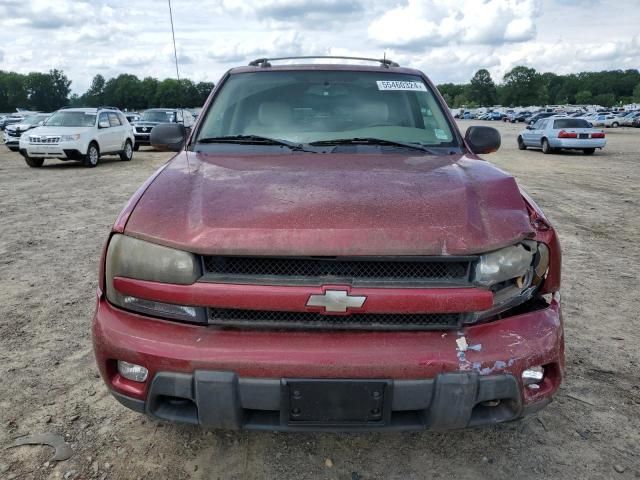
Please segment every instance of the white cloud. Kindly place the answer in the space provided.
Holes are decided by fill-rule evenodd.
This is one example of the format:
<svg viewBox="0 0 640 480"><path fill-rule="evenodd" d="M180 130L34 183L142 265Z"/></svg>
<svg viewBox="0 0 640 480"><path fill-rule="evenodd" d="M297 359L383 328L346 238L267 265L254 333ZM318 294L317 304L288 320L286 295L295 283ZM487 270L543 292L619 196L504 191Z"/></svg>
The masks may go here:
<svg viewBox="0 0 640 480"><path fill-rule="evenodd" d="M423 50L428 47L439 46L451 43L487 45L498 45L514 42L520 42L533 39L537 33L534 20L540 13L540 0L409 0L406 4L391 9L371 22L368 29L369 37L380 45L409 50Z"/></svg>
<svg viewBox="0 0 640 480"><path fill-rule="evenodd" d="M636 0L458 0L257 0L174 0L172 4L181 77L216 82L227 69L264 56L326 54L380 57L384 54L404 65L422 69L436 82L467 82L478 68L488 68L496 82L513 66L523 64L540 70L565 73L599 69L636 68L640 65L640 44L637 28L640 18ZM124 73L163 78L176 76L167 0L0 0L0 31L7 33L0 48L1 69L24 73L60 68L71 78L73 92L83 93L97 72L109 77Z"/></svg>

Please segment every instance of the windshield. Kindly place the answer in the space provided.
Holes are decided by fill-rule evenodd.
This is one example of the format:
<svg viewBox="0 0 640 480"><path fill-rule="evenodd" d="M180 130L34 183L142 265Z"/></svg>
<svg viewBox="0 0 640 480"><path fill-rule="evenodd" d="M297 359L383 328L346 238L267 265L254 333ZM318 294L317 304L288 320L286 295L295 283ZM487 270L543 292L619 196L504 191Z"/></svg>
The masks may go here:
<svg viewBox="0 0 640 480"><path fill-rule="evenodd" d="M305 144L357 138L365 138L443 147L458 146L452 129L434 94L419 76L387 72L355 71L319 71L283 71L235 74L226 81L208 112L195 142L208 138L254 135Z"/></svg>
<svg viewBox="0 0 640 480"><path fill-rule="evenodd" d="M591 128L591 125L587 121L583 119L573 118L569 118L565 119L554 120L554 129L569 128Z"/></svg>
<svg viewBox="0 0 640 480"><path fill-rule="evenodd" d="M26 117L25 117L22 123L30 125L35 124L43 120L46 117L44 117L40 115L31 115Z"/></svg>
<svg viewBox="0 0 640 480"><path fill-rule="evenodd" d="M164 111L153 110L144 112L141 119L144 121L152 122L167 123L174 122L175 116L175 112L171 111Z"/></svg>
<svg viewBox="0 0 640 480"><path fill-rule="evenodd" d="M78 111L58 111L52 115L46 123L47 126L77 127L91 127L95 125L96 118L96 114L94 113Z"/></svg>

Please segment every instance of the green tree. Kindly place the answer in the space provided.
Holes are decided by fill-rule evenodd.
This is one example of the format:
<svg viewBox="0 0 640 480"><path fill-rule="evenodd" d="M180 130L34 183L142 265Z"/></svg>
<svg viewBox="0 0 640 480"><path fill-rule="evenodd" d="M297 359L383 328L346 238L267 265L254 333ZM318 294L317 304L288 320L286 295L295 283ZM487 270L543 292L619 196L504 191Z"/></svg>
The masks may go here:
<svg viewBox="0 0 640 480"><path fill-rule="evenodd" d="M32 72L27 75L25 82L30 108L37 110L49 112L54 111L68 104L68 98L70 91L71 82L61 71L53 69L46 74L37 72Z"/></svg>
<svg viewBox="0 0 640 480"><path fill-rule="evenodd" d="M25 76L14 72L6 72L0 71L0 112L13 112L17 108L26 108L28 105L28 94L26 86Z"/></svg>
<svg viewBox="0 0 640 480"><path fill-rule="evenodd" d="M604 107L610 107L616 104L616 99L614 93L603 93L593 97L593 103L596 105L600 105Z"/></svg>
<svg viewBox="0 0 640 480"><path fill-rule="evenodd" d="M635 87L633 91L633 98L634 102L636 102L640 103L640 83L638 83Z"/></svg>
<svg viewBox="0 0 640 480"><path fill-rule="evenodd" d="M579 105L584 105L591 104L593 100L593 96L591 91L586 90L582 90L582 91L577 92L575 96L575 103Z"/></svg>
<svg viewBox="0 0 640 480"><path fill-rule="evenodd" d="M471 80L468 90L468 99L481 106L491 106L497 104L497 93L496 86L491 77L490 73L485 69L480 69L475 74Z"/></svg>
<svg viewBox="0 0 640 480"><path fill-rule="evenodd" d="M215 86L213 82L199 82L196 87L198 93L198 97L196 102L192 106L196 107L198 106L202 106Z"/></svg>
<svg viewBox="0 0 640 480"><path fill-rule="evenodd" d="M512 106L527 105L533 105L546 103L544 97L544 84L542 76L534 69L522 66L517 66L503 76L504 86L504 104Z"/></svg>

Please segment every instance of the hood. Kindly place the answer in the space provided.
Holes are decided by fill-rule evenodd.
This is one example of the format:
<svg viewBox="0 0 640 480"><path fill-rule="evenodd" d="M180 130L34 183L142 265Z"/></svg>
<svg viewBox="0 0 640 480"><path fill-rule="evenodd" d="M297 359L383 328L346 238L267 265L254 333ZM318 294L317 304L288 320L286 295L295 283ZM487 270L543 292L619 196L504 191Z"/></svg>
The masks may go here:
<svg viewBox="0 0 640 480"><path fill-rule="evenodd" d="M22 131L26 131L34 128L38 125L27 124L23 123L16 123L18 124L14 124L7 126L8 131L9 130Z"/></svg>
<svg viewBox="0 0 640 480"><path fill-rule="evenodd" d="M159 174L143 194L126 223L125 233L143 239L200 254L322 256L349 255L463 255L493 250L516 242L532 232L525 205L515 179L485 161L460 156L422 156L346 154L234 155L210 155L182 152Z"/></svg>
<svg viewBox="0 0 640 480"><path fill-rule="evenodd" d="M92 129L94 127L66 127L58 126L54 127L45 125L34 128L29 131L29 135L68 135L81 134Z"/></svg>

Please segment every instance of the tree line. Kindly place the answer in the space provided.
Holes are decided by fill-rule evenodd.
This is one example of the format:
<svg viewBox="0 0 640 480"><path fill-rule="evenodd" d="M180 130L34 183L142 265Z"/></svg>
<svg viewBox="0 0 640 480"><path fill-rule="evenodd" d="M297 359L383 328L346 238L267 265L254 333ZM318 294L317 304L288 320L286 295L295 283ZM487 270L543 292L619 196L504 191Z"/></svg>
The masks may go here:
<svg viewBox="0 0 640 480"><path fill-rule="evenodd" d="M49 112L65 106L93 106L108 105L130 110L139 110L154 107L197 107L202 105L215 85L211 82L194 82L187 79L177 80L168 78L161 80L151 77L141 79L131 74L123 74L107 80L100 74L95 75L88 90L81 95L71 94L71 82L61 70L53 69L47 73L33 72L26 74L0 71L0 112L11 112L18 108ZM437 86L451 108L465 107L469 108L498 105L509 106L576 104L595 104L607 107L636 102L640 103L640 73L637 69L590 72L562 75L549 72L541 73L532 68L517 66L503 76L501 83L496 84L486 69L479 69L468 84L445 83Z"/></svg>
<svg viewBox="0 0 640 480"><path fill-rule="evenodd" d="M36 111L51 112L65 106L84 107L95 107L103 105L115 106L121 109L138 110L155 107L201 107L215 85L211 82L194 82L188 79L175 80L170 78L161 80L151 77L141 79L131 74L123 74L107 80L100 74L95 75L88 90L81 95L71 94L71 82L62 71L54 69L46 73L35 72L24 74L0 70L0 112L14 112L17 107Z"/></svg>
<svg viewBox="0 0 640 480"><path fill-rule="evenodd" d="M588 105L592 104L608 107L633 103L640 103L640 72L636 69L589 72L583 72L575 74L559 75L551 72L539 73L535 69L522 66L517 66L504 75L500 84L495 83L486 69L479 69L468 84L457 84L449 83L438 85L438 88L450 107L455 108L464 107L471 108L498 105L513 107L535 105L560 105L567 104Z"/></svg>

